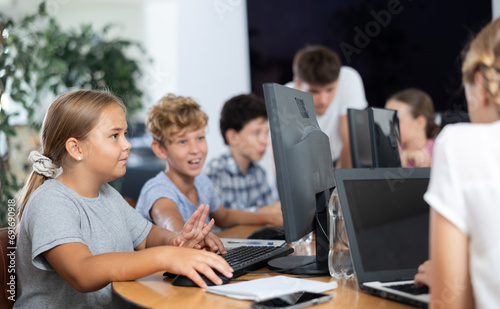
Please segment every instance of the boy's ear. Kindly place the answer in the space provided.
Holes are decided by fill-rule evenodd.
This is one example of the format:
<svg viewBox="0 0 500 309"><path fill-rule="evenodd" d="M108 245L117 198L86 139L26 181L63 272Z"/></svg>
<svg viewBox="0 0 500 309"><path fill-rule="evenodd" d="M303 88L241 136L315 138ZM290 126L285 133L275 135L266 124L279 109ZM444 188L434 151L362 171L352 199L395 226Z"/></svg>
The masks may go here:
<svg viewBox="0 0 500 309"><path fill-rule="evenodd" d="M165 160L167 159L167 155L165 149L158 140L153 140L151 147L155 155L159 158L163 160Z"/></svg>
<svg viewBox="0 0 500 309"><path fill-rule="evenodd" d="M301 85L299 79L295 76L294 75L293 80L294 84L296 89L301 89Z"/></svg>
<svg viewBox="0 0 500 309"><path fill-rule="evenodd" d="M226 139L229 145L234 145L238 143L238 133L236 130L232 129L228 129L225 134L226 135Z"/></svg>
<svg viewBox="0 0 500 309"><path fill-rule="evenodd" d="M74 160L78 161L82 160L83 156L83 154L79 141L75 138L71 137L66 141L65 146L66 149L68 153Z"/></svg>

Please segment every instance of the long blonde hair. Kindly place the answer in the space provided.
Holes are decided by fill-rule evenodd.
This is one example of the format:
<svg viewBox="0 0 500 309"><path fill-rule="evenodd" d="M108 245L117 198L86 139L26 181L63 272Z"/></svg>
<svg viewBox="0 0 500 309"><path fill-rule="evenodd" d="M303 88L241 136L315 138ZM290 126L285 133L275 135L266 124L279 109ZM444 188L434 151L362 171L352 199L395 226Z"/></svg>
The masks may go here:
<svg viewBox="0 0 500 309"><path fill-rule="evenodd" d="M487 93L488 99L496 105L498 113L500 114L500 19L496 19L490 23L480 31L470 44L465 56L462 67L463 83L474 84L474 77L476 72L481 72L484 78L484 87Z"/></svg>
<svg viewBox="0 0 500 309"><path fill-rule="evenodd" d="M88 90L76 90L61 95L51 104L45 116L40 134L41 154L49 158L56 166L61 167L62 161L67 153L65 145L66 141L72 137L78 140L84 140L97 123L101 114L104 109L113 104L118 104L125 112L125 107L119 98L106 91ZM32 193L43 184L47 177L36 172L32 171L26 183L20 192L18 205L19 211L19 220L20 220L25 207Z"/></svg>

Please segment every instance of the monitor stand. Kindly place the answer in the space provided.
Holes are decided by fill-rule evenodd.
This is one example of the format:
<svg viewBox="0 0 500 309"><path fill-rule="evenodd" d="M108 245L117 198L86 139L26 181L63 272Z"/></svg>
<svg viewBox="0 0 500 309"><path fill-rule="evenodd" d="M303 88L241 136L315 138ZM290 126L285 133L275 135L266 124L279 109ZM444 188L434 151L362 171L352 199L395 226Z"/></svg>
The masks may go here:
<svg viewBox="0 0 500 309"><path fill-rule="evenodd" d="M296 256L292 255L273 259L268 262L268 266L271 270L275 270L290 274L305 275L329 275L328 261L329 247L329 241L326 233L328 230L327 220L328 216L327 205L331 193L333 189L324 192L318 195L317 202L316 219L313 225L316 237L316 256Z"/></svg>
<svg viewBox="0 0 500 309"><path fill-rule="evenodd" d="M316 261L316 256L288 256L284 257L280 257L269 261L268 266L271 270L275 270L280 271L286 273L300 275L329 275L328 263L323 263Z"/></svg>

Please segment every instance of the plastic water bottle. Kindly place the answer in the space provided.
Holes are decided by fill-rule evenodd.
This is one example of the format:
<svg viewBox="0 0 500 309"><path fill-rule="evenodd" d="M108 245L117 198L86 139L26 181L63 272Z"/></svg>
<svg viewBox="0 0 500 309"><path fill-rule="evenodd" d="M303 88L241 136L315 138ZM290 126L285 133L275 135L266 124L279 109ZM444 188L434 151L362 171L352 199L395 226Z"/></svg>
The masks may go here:
<svg viewBox="0 0 500 309"><path fill-rule="evenodd" d="M328 260L329 272L331 276L338 279L343 278L353 278L354 274L348 242L347 235L346 233L338 195L337 188L335 188L330 200L328 208L329 214L329 220L328 224L329 234L329 255Z"/></svg>

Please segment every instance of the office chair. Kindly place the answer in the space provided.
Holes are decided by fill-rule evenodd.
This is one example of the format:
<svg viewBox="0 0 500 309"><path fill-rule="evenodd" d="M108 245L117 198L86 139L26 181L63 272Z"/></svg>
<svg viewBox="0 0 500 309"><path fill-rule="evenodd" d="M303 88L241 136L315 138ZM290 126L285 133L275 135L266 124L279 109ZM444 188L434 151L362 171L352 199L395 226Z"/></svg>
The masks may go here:
<svg viewBox="0 0 500 309"><path fill-rule="evenodd" d="M163 168L162 166L154 165L145 165L134 167L127 167L127 171L123 177L119 179L120 185L120 193L131 206L135 208L135 205L140 194L140 192L145 182L157 175Z"/></svg>

